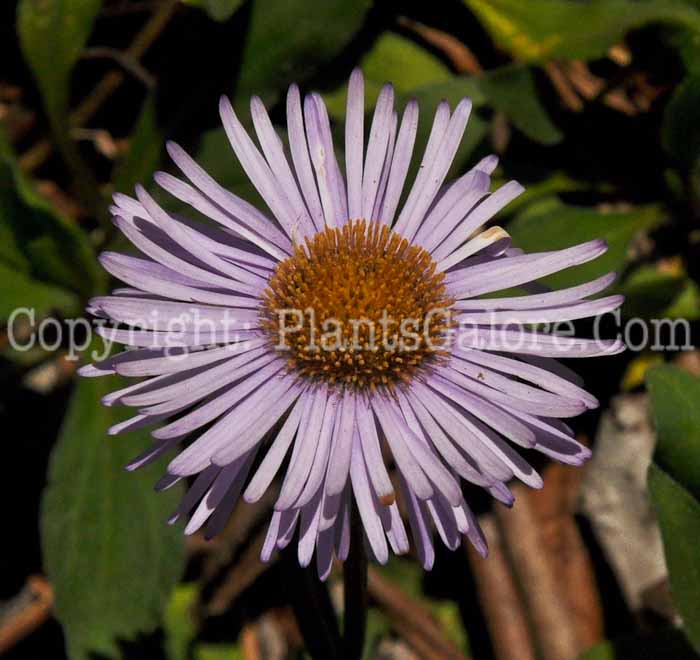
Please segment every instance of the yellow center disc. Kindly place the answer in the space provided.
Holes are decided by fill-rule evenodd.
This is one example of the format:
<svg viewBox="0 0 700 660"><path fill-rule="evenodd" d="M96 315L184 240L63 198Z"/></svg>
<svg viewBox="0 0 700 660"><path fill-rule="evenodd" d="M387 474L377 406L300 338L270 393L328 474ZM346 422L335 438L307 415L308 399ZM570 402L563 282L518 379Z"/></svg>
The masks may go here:
<svg viewBox="0 0 700 660"><path fill-rule="evenodd" d="M277 349L287 357L290 368L301 376L357 389L391 389L401 382L405 382L445 354L444 347L450 325L448 311L453 301L447 296L442 273L436 273L436 265L427 251L415 246L383 224L358 220L349 222L341 228L328 228L295 247L294 254L278 264L262 297L261 322Z"/></svg>

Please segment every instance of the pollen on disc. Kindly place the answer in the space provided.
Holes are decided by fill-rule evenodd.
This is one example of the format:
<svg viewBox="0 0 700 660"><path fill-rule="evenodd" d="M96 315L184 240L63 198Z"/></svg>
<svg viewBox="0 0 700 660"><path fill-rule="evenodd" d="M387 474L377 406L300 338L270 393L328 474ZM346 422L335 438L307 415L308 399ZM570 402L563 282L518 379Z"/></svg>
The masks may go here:
<svg viewBox="0 0 700 660"><path fill-rule="evenodd" d="M339 228L327 228L296 247L292 255L278 264L263 295L260 312L261 324L280 353L287 359L289 368L302 377L357 389L392 389L401 382L406 382L444 356L450 321L447 312L452 302L446 291L443 274L436 272L436 264L427 251L414 245L382 223L354 220Z"/></svg>

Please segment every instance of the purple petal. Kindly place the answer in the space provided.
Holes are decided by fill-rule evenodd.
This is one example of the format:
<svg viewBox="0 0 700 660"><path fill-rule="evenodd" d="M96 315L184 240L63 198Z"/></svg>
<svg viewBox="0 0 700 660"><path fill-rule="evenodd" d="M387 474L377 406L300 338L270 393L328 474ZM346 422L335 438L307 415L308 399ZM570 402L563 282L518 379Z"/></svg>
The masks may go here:
<svg viewBox="0 0 700 660"><path fill-rule="evenodd" d="M312 220L317 231L322 230L325 223L318 190L312 169L302 113L299 89L296 85L291 85L287 97L287 119L290 148L297 177Z"/></svg>
<svg viewBox="0 0 700 660"><path fill-rule="evenodd" d="M372 406L391 449L394 458L399 469L420 499L427 499L433 496L433 489L420 463L409 448L406 439L406 435L404 430L405 424L387 400L378 397L372 400Z"/></svg>
<svg viewBox="0 0 700 660"><path fill-rule="evenodd" d="M414 208L417 203L431 169L433 163L450 121L450 108L446 101L441 101L438 105L425 150L418 173L401 212L394 226L394 231L403 235L406 230Z"/></svg>
<svg viewBox="0 0 700 660"><path fill-rule="evenodd" d="M294 238L295 234L296 214L291 204L282 190L273 173L239 120L228 98L222 95L219 105L219 110L222 123L232 149L246 173L249 179L268 206L277 220L290 238Z"/></svg>
<svg viewBox="0 0 700 660"><path fill-rule="evenodd" d="M462 139L471 110L471 100L463 99L456 107L434 156L426 163L429 168L422 185L400 231L409 241L414 237L428 210L444 181ZM415 185L419 185L418 178Z"/></svg>
<svg viewBox="0 0 700 660"><path fill-rule="evenodd" d="M313 393L313 398L309 397L307 404L308 408L301 422L299 432L280 493L274 508L280 510L291 508L296 502L303 490L312 467L324 421L325 410L328 402L328 393L326 387L320 387Z"/></svg>
<svg viewBox="0 0 700 660"><path fill-rule="evenodd" d="M372 215L379 187L382 170L386 159L393 113L394 94L392 85L385 85L379 94L370 130L370 134L368 143L362 183L362 202L361 217L370 220Z"/></svg>
<svg viewBox="0 0 700 660"><path fill-rule="evenodd" d="M353 439L356 427L355 417L356 401L356 394L345 391L338 412L340 419L338 433L334 435L330 461L326 481L326 492L329 496L341 494L346 484L350 467Z"/></svg>
<svg viewBox="0 0 700 660"><path fill-rule="evenodd" d="M444 261L449 264L448 256L452 253L473 233L509 203L523 192L524 188L515 181L509 181L477 205L433 253L433 258L438 261ZM449 265L443 269L448 270Z"/></svg>
<svg viewBox="0 0 700 660"><path fill-rule="evenodd" d="M417 101L413 98L407 104L403 114L401 123L393 154L386 190L378 219L385 224L392 225L410 164L417 131L419 109Z"/></svg>
<svg viewBox="0 0 700 660"><path fill-rule="evenodd" d="M367 538L377 561L383 564L388 560L388 547L381 521L375 509L373 498L365 464L360 445L359 433L356 432L353 439L350 472L354 496Z"/></svg>
<svg viewBox="0 0 700 660"><path fill-rule="evenodd" d="M305 394L301 394L296 403L276 437L262 462L248 485L243 498L251 503L259 500L267 490L278 471L297 432L302 417L302 413L307 400Z"/></svg>
<svg viewBox="0 0 700 660"><path fill-rule="evenodd" d="M268 113L259 97L253 96L251 100L251 115L260 144L277 183L293 208L295 220L300 224L301 236L310 236L315 232L315 228L298 188L284 152L281 141L272 125Z"/></svg>
<svg viewBox="0 0 700 660"><path fill-rule="evenodd" d="M358 219L362 217L363 146L364 142L364 80L361 70L356 68L352 73L348 85L345 130L345 149L348 207L349 219Z"/></svg>
<svg viewBox="0 0 700 660"><path fill-rule="evenodd" d="M520 309L531 310L544 307L553 307L573 303L590 296L597 294L609 286L615 279L616 273L609 273L587 283L554 291L549 291L542 293L513 297L468 299L457 301L454 306L455 309L482 310L507 310Z"/></svg>

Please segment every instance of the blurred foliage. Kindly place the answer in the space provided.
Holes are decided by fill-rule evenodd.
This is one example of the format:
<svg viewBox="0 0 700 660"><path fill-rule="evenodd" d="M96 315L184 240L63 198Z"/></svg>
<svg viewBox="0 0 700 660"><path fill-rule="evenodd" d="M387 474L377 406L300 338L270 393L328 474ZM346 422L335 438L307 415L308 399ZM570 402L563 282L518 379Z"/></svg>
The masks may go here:
<svg viewBox="0 0 700 660"><path fill-rule="evenodd" d="M652 22L661 21L683 25L695 30L700 30L700 8L695 8L692 0L590 0L586 2L567 0L529 0L525 2L518 0L465 0L491 32L498 43L508 50L518 59L530 61L541 61L552 58L578 58L589 59L599 57L611 46L621 39L630 29Z"/></svg>
<svg viewBox="0 0 700 660"><path fill-rule="evenodd" d="M199 597L199 587L195 584L185 584L179 586L174 590L164 613L163 625L165 630L167 655L170 660L187 660L189 655L189 649L197 634L197 627L193 619L194 613Z"/></svg>
<svg viewBox="0 0 700 660"><path fill-rule="evenodd" d="M244 0L182 0L187 4L201 8L207 12L215 21L224 21L229 19L237 9L243 5Z"/></svg>
<svg viewBox="0 0 700 660"><path fill-rule="evenodd" d="M316 68L338 54L348 43L361 25L369 5L369 0L325 0L314 5L313 11L309 11L308 0L266 0L266 2L253 2L241 63L241 73L236 85L237 98L245 99L254 94L259 96L266 102L275 101L282 89L292 82L305 79L315 72Z"/></svg>
<svg viewBox="0 0 700 660"><path fill-rule="evenodd" d="M167 660L242 660L244 656L239 645L228 643L196 643L198 628L194 619L196 609L200 596L199 589L196 584L185 584L177 587L173 593L164 615L164 627L166 638Z"/></svg>
<svg viewBox="0 0 700 660"><path fill-rule="evenodd" d="M665 219L661 208L648 206L624 212L604 211L590 208L569 206L554 198L546 198L518 214L507 226L509 232L513 237L514 244L528 252L553 250L595 239L605 239L608 244L608 251L599 258L586 264L562 271L544 279L547 284L556 288L580 284L611 271L619 272L623 270L627 256L627 249L633 239L641 230L650 230Z"/></svg>
<svg viewBox="0 0 700 660"><path fill-rule="evenodd" d="M364 68L368 120L381 85L392 81L399 104L417 97L421 111L415 154L420 154L430 132L430 118L440 100L473 99L472 115L450 175L459 174L494 149L502 160L495 180L519 179L527 190L498 217L518 246L529 251L548 251L599 237L611 246L605 257L547 278L548 285L571 286L613 269L619 273L617 290L627 295L624 315L700 320L699 260L700 176L700 2L696 0L466 0L462 2L396 3L380 0L165 0L135 11L130 0L18 0L11 65L0 81L0 315L4 323L16 307L35 307L39 319L54 312L60 319L79 315L89 297L107 289L107 279L95 258L100 250L115 247L115 232L106 220L110 192L129 192L165 163L165 140L178 139L221 184L255 204L263 204L242 170L214 113L219 94L228 94L245 124L250 95L259 95L268 106L281 139L285 142L284 96L291 81L319 89L327 101L336 136L343 136L347 76L354 65ZM97 653L115 658L124 655L124 645L163 625L163 654L170 660L211 660L243 656L234 639L204 639L194 612L204 595L199 582L177 586L185 565L181 531L163 524L177 502L178 486L156 496L150 489L160 465L130 476L121 467L150 442L147 430L117 441L107 436L107 428L122 418L97 400L117 383L83 379L74 384L62 429L56 434L41 520L43 555L71 660ZM700 416L700 380L672 367L660 366L662 354L629 355L616 383L606 372L596 384L603 390L639 388L646 376L660 440L648 480L664 541L674 600L691 643L700 647ZM417 564L395 559L384 571L426 607L463 652L475 651L465 631L465 615L454 600L426 596ZM583 655L587 659L684 658L689 651L683 637L664 632L604 642ZM13 354L2 344L2 357L12 364L12 378L48 364L55 357L47 350ZM393 628L379 607L370 608L366 649L369 658ZM80 122L75 110L96 101L105 79L121 80ZM182 35L195 31L203 52L180 52ZM92 47L106 49L107 57L91 60ZM210 87L189 88L197 78L212 82ZM414 156L409 177L416 174L421 160ZM12 86L20 90L20 101L13 101Z"/></svg>
<svg viewBox="0 0 700 660"><path fill-rule="evenodd" d="M164 137L161 129L158 125L156 113L155 99L150 95L143 103L140 114L132 133L129 151L121 161L116 164L112 176L115 191L127 193L131 192L136 184L143 181L147 181L160 164L164 142Z"/></svg>
<svg viewBox="0 0 700 660"><path fill-rule="evenodd" d="M534 141L546 145L551 145L560 142L563 137L562 133L552 122L539 101L531 69L517 65L500 67L486 75L479 81L479 86L484 95L495 110L502 112L512 121L513 125Z"/></svg>
<svg viewBox="0 0 700 660"><path fill-rule="evenodd" d="M164 524L165 519L176 509L183 490L177 485L157 495L152 492L152 485L164 471L167 460L162 460L136 474L125 473L123 466L152 443L147 431L134 432L126 441L109 441L107 429L125 417L118 408L94 405L116 385L103 379L83 378L77 384L53 453L41 515L42 541L47 571L56 592L56 614L62 622L71 659L87 659L93 651L112 658L120 657L116 641L133 639L139 633L150 631L158 625L173 584L183 574L184 546L181 530Z"/></svg>
<svg viewBox="0 0 700 660"><path fill-rule="evenodd" d="M654 460L649 472L649 489L656 508L664 544L671 586L675 601L684 622L684 629L696 650L700 652L700 564L697 559L700 545L700 427L700 378L671 366L661 366L650 371L647 380L658 437Z"/></svg>
<svg viewBox="0 0 700 660"><path fill-rule="evenodd" d="M700 127L697 121L697 113L700 106L700 75L690 75L675 92L667 107L663 129L663 135L665 146L678 161L681 166L689 169L697 167L700 150Z"/></svg>
<svg viewBox="0 0 700 660"><path fill-rule="evenodd" d="M8 145L0 132L0 268L6 275L0 279L1 306L0 317L6 320L12 309L31 303L40 314L54 308L69 313L76 313L80 310L77 297L91 295L105 278L98 266L92 249L85 233L70 220L64 217L36 192L19 167Z"/></svg>
<svg viewBox="0 0 700 660"><path fill-rule="evenodd" d="M421 566L415 561L397 557L392 557L388 564L382 570L385 574L393 579L407 594L426 607L435 619L440 623L445 634L456 646L467 654L470 650L468 637L465 633L457 604L450 600L432 597L426 594L423 589L423 581L425 577L425 573Z"/></svg>
<svg viewBox="0 0 700 660"><path fill-rule="evenodd" d="M676 273L663 272L653 265L646 264L640 266L631 272L619 288L626 297L624 309L626 317L641 316L647 318L663 318L697 320L700 316L700 294L697 284L682 270Z"/></svg>
<svg viewBox="0 0 700 660"><path fill-rule="evenodd" d="M388 31L379 37L368 52L364 54L358 65L362 68L365 79L365 107L368 112L374 108L374 101L384 83L391 82L397 94L411 94L417 87L436 84L449 81L453 76L448 66L436 56L405 37ZM341 122L345 114L347 95L347 85L342 80L335 90L324 95L329 113L335 119Z"/></svg>
<svg viewBox="0 0 700 660"><path fill-rule="evenodd" d="M17 28L23 53L37 80L48 115L59 125L65 123L69 99L69 79L73 68L79 59L92 30L94 21L102 5L100 0L24 0L18 4Z"/></svg>

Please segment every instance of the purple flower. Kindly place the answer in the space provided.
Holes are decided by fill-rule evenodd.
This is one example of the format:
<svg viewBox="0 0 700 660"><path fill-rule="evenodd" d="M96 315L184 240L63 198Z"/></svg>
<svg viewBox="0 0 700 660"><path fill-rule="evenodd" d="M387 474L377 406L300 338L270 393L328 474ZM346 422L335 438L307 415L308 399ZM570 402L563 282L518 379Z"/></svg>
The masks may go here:
<svg viewBox="0 0 700 660"><path fill-rule="evenodd" d="M410 187L405 184L416 136L419 105L410 100L399 121L390 84L379 93L365 149L364 78L355 70L349 81L343 169L336 159L326 107L318 93L302 98L295 84L287 96L288 150L279 139L259 98L251 99L251 114L259 147L246 132L226 97L220 101L221 118L233 151L268 208L262 211L220 186L175 143L167 148L183 179L161 172L154 179L167 192L210 220L205 222L165 211L141 186L133 197L114 195L113 220L142 255L102 254L104 268L129 286L91 301L89 310L121 327L99 326L101 335L132 348L80 371L85 377L117 373L142 379L104 398L104 404L137 407L137 415L109 430L111 434L156 424L153 446L127 466L133 471L187 440L192 441L170 463L157 488L164 489L185 478L195 477L171 521L188 518L186 534L204 527L207 537L219 532L240 498L252 503L264 495L284 464L285 469L261 558L290 543L297 529L299 563L307 566L315 553L320 577L327 577L334 557L347 558L351 509L356 504L374 558L380 562L410 550L404 512L417 554L426 570L433 564L433 527L448 547L456 549L463 534L485 556L485 540L463 494L464 483L479 485L508 506L514 500L507 484L514 477L537 489L543 482L511 444L534 449L562 462L579 466L590 454L562 420L598 405L559 358L613 354L623 349L621 342L581 339L538 331L537 324L584 318L611 311L622 303L619 296L589 299L612 283L614 273L576 287L552 291L533 281L601 255L607 247L599 240L558 251L522 254L501 227L482 227L523 189L513 180L490 194L490 175L498 161L492 155L449 184L445 179L467 124L472 104L465 98L452 111L445 101L439 104L417 176ZM520 286L518 294L494 297L493 293Z"/></svg>

